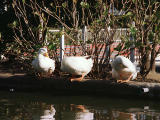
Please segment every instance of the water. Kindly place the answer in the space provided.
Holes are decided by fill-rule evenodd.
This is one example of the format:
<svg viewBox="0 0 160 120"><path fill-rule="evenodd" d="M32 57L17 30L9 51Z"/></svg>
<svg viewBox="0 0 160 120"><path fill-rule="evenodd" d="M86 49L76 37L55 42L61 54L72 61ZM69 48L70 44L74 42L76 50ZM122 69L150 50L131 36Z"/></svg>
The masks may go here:
<svg viewBox="0 0 160 120"><path fill-rule="evenodd" d="M3 92L0 92L0 120L160 120L160 103L159 101L128 99L129 100L124 99L112 98L93 96L53 96L48 94L28 93ZM43 114L45 113L46 115Z"/></svg>

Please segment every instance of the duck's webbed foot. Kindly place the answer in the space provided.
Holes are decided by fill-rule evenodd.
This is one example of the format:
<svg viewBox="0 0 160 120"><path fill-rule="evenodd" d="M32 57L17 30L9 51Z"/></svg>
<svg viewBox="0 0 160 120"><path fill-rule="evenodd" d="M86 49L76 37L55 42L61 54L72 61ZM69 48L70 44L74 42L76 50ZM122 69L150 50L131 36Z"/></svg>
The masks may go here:
<svg viewBox="0 0 160 120"><path fill-rule="evenodd" d="M79 77L75 76L77 75L72 75L72 77L70 79L71 82L76 81L82 81L85 75L86 74L83 74Z"/></svg>
<svg viewBox="0 0 160 120"><path fill-rule="evenodd" d="M117 80L117 83L125 83L130 81L130 79L126 79L128 80Z"/></svg>
<svg viewBox="0 0 160 120"><path fill-rule="evenodd" d="M128 79L124 80L120 79L121 80L117 80L117 83L126 83L130 81L133 75L134 74L131 74ZM121 78L122 78L121 74L120 77Z"/></svg>

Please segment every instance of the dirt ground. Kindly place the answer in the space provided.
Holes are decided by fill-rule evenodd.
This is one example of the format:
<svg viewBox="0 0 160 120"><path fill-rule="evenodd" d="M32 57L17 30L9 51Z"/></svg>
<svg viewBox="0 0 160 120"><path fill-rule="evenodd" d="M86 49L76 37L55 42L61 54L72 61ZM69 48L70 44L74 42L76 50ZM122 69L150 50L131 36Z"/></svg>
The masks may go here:
<svg viewBox="0 0 160 120"><path fill-rule="evenodd" d="M21 68L20 65L17 65L12 63L4 62L0 62L0 78L3 78L1 77L5 78L13 76L22 76L26 74L26 71Z"/></svg>
<svg viewBox="0 0 160 120"><path fill-rule="evenodd" d="M133 81L139 81L142 82L140 81L147 82L155 82L153 83L157 82L155 83L160 83L160 73L154 72L150 72L147 76L145 80L142 80L141 75L140 77L139 73L136 79Z"/></svg>
<svg viewBox="0 0 160 120"><path fill-rule="evenodd" d="M0 62L0 78L5 78L13 76L22 76L28 74L19 63L15 64L6 62L4 63L5 62ZM154 72L150 72L145 80L142 80L141 76L138 74L137 78L134 80L132 81L147 82L160 83L160 73L156 72L152 73Z"/></svg>

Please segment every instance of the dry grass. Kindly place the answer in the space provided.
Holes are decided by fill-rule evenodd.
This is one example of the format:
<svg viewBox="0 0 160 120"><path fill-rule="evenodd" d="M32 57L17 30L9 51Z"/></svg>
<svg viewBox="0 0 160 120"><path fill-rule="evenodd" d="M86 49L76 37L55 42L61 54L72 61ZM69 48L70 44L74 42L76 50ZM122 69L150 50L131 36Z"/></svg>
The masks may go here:
<svg viewBox="0 0 160 120"><path fill-rule="evenodd" d="M160 73L155 72L151 72L147 75L147 79L152 79L156 80L160 82Z"/></svg>
<svg viewBox="0 0 160 120"><path fill-rule="evenodd" d="M142 79L141 75L139 74L141 73L138 73L137 78L134 80L133 81L143 82L156 83L160 83L160 73L154 72L150 72L145 79Z"/></svg>

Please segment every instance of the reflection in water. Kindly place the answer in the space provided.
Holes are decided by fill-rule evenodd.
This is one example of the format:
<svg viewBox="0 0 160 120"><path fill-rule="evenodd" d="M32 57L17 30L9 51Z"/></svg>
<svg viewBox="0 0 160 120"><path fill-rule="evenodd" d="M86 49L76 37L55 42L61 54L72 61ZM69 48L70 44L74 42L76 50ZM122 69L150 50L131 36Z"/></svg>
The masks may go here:
<svg viewBox="0 0 160 120"><path fill-rule="evenodd" d="M54 116L56 112L55 107L54 109L53 105L50 105L48 109L46 109L43 111L43 115L41 117L40 115L40 120L55 120Z"/></svg>
<svg viewBox="0 0 160 120"><path fill-rule="evenodd" d="M112 115L114 119L123 120L137 120L136 115L137 114L132 113L128 113L117 111L112 111Z"/></svg>
<svg viewBox="0 0 160 120"><path fill-rule="evenodd" d="M134 100L116 99L95 97L79 96L54 96L38 94L34 95L34 94L15 93L9 94L11 93L0 93L0 120L160 120L160 103L155 101L138 100Z"/></svg>
<svg viewBox="0 0 160 120"><path fill-rule="evenodd" d="M90 112L84 105L76 105L72 104L71 106L73 107L73 106L78 109L80 110L76 112L75 115L75 120L93 120L94 118L94 113Z"/></svg>

